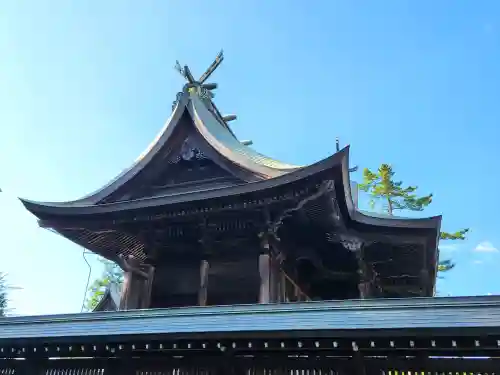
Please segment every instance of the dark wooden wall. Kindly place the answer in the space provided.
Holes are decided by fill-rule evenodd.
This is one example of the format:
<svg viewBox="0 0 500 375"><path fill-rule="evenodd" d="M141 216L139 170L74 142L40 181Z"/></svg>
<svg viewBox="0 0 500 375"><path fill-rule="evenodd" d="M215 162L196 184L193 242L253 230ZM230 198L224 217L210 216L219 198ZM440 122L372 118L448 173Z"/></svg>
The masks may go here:
<svg viewBox="0 0 500 375"><path fill-rule="evenodd" d="M155 268L155 273L152 286L151 301L151 308L181 307L184 306L194 306L198 305L198 294L201 283L200 270L200 258L196 258L173 259L168 263L164 263L158 264Z"/></svg>
<svg viewBox="0 0 500 375"><path fill-rule="evenodd" d="M208 260L207 300L207 305L253 304L258 303L259 295L260 280L258 262L258 254L250 255L240 258L214 258Z"/></svg>
<svg viewBox="0 0 500 375"><path fill-rule="evenodd" d="M155 271L151 295L151 308L159 308L204 305L252 304L259 302L259 293L260 281L258 261L258 251L253 254L245 253L241 256L219 256L206 259L195 256L182 258L178 257L162 262L155 267ZM234 249L235 254L239 249Z"/></svg>

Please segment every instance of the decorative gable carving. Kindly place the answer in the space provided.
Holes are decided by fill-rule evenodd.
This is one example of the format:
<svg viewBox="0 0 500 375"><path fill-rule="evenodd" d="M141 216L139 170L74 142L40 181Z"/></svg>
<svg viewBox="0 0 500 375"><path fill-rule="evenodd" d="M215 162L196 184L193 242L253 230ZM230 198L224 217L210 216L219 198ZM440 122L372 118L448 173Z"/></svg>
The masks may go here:
<svg viewBox="0 0 500 375"><path fill-rule="evenodd" d="M177 146L173 145L162 157L155 161L143 175L136 179L134 186L130 185L127 192L125 192L118 197L114 197L106 202L119 201L166 195L183 193L208 189L230 186L243 183L243 181L235 177L225 169L206 156L197 144L195 139L188 135L181 141L176 142Z"/></svg>

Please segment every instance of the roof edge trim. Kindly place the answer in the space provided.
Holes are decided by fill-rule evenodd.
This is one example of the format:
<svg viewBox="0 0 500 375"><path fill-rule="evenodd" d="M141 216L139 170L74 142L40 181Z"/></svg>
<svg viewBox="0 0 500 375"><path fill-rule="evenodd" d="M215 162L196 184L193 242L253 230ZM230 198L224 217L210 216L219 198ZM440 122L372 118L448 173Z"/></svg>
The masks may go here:
<svg viewBox="0 0 500 375"><path fill-rule="evenodd" d="M270 189L280 185L300 180L330 168L337 166L341 167L344 192L343 202L346 206L349 215L349 219L359 223L376 226L388 227L432 229L439 231L441 216L426 218L389 219L369 216L358 211L355 206L351 195L349 169L349 145L338 152L316 163L281 176L274 178L231 187L226 187L200 192L180 194L176 196L161 196L153 198L142 198L125 202L117 202L101 204L97 206L92 205L69 207L65 205L43 203L20 199L30 212L47 213L48 209L51 214L79 215L115 212L130 209L136 209L162 205L183 203L189 201L198 201L226 196L233 196L243 194L250 191Z"/></svg>
<svg viewBox="0 0 500 375"><path fill-rule="evenodd" d="M37 202L43 205L49 206L66 207L78 207L96 204L100 201L104 199L126 183L139 173L162 148L172 133L179 121L188 103L189 99L185 93L182 93L182 96L176 105L171 115L167 120L162 128L155 138L145 150L140 155L130 167L126 169L105 185L99 189L87 195L82 198L70 201L60 202ZM28 202L35 203L34 201L18 198L23 202Z"/></svg>

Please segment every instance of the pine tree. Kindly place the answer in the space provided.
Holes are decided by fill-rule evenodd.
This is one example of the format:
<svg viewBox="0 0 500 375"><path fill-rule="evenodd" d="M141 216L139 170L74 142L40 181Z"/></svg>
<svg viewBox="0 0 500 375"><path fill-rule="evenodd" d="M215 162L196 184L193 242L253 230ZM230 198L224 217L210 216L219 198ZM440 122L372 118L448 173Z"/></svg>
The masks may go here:
<svg viewBox="0 0 500 375"><path fill-rule="evenodd" d="M382 164L375 173L366 167L363 172L363 183L359 184L359 189L369 194L371 198L370 203L372 209L379 208L388 215L393 216L395 211L401 210L418 211L422 211L432 203L433 194L421 196L416 194L417 186L404 186L402 181L395 181L394 178L395 173L390 165L386 164ZM463 229L453 233L445 232L440 232L440 240L465 240L468 229ZM455 263L451 260L444 260L439 262L438 271L443 272L448 271L455 267Z"/></svg>

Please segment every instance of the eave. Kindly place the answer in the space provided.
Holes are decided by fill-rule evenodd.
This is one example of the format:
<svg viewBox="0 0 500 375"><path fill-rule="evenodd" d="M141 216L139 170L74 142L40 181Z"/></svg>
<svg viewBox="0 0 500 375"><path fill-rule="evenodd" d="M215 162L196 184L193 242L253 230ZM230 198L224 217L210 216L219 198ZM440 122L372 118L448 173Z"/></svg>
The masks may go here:
<svg viewBox="0 0 500 375"><path fill-rule="evenodd" d="M63 217L84 217L88 215L103 215L123 211L138 210L150 207L167 207L188 202L194 203L224 197L237 197L248 193L268 191L289 184L310 178L321 173L325 173L325 179L334 179L335 173L341 177L336 179L336 193L340 208L345 218L357 224L383 228L398 228L403 231L410 231L414 229L433 230L438 234L441 220L441 216L426 218L392 218L376 217L365 214L356 209L351 196L348 166L349 160L349 147L346 147L339 152L317 163L274 178L236 186L218 188L205 191L198 191L175 195L159 196L128 201L94 205L90 204L73 206L57 203L44 203L21 199L25 207L36 216L41 219Z"/></svg>

